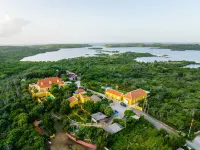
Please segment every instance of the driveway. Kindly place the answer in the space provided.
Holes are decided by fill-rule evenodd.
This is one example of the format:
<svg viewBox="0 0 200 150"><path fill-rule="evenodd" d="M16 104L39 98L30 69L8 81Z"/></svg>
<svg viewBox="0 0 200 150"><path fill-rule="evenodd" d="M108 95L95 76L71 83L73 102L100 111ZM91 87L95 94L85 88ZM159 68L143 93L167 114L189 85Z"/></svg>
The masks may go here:
<svg viewBox="0 0 200 150"><path fill-rule="evenodd" d="M114 101L113 100L113 105L111 107L112 109L118 111L119 112L118 115L121 119L122 117L123 119L124 115L125 110L129 109L128 108L120 105L120 102Z"/></svg>
<svg viewBox="0 0 200 150"><path fill-rule="evenodd" d="M76 84L78 88L81 87L80 80L78 80L74 83Z"/></svg>
<svg viewBox="0 0 200 150"><path fill-rule="evenodd" d="M200 135L199 135L197 136L196 136L194 140L192 142L188 141L186 141L187 145L195 149L196 150L200 150Z"/></svg>
<svg viewBox="0 0 200 150"><path fill-rule="evenodd" d="M136 114L141 114L139 115L144 116L145 119L154 125L155 128L159 129L163 129L169 133L175 133L179 132L174 129L168 126L162 122L145 113L140 111L133 108L128 107L124 107L119 104L121 103L115 100L113 100L113 101L114 105L110 107L113 109L118 111L119 113L118 115L121 119L124 115L124 111L128 109L132 109ZM200 136L197 136L192 142L187 140L186 143L186 145L196 150L200 150ZM97 95L107 98L105 95L101 93L88 89L88 90ZM113 99L108 98L108 99L112 100Z"/></svg>

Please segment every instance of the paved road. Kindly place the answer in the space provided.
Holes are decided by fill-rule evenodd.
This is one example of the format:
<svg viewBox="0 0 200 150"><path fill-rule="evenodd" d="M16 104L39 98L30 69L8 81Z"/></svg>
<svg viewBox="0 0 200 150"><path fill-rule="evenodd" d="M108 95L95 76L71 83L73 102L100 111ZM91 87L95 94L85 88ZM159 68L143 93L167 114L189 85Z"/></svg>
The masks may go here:
<svg viewBox="0 0 200 150"><path fill-rule="evenodd" d="M119 112L119 116L121 119L124 115L124 111L128 109L134 110L133 111L137 114L141 114L139 115L144 116L144 118L153 124L155 128L159 129L163 129L169 133L177 133L179 132L174 129L170 127L158 120L145 113L140 111L133 108L128 107L124 107L120 105L120 102L113 100L113 101L114 105L110 107L114 108L113 109L118 111ZM197 136L192 142L187 140L186 143L186 145L196 150L200 150L200 136ZM95 92L97 91L89 90L88 88L88 90L97 95L107 98L105 95L101 93ZM113 99L108 98L108 99L112 100Z"/></svg>
<svg viewBox="0 0 200 150"><path fill-rule="evenodd" d="M124 107L120 105L120 102L113 100L113 101L114 105L110 107L114 108L113 109L118 111L119 112L119 116L122 117L124 116L124 111L128 109L134 110L133 111L137 114L141 114L139 115L144 116L144 118L153 124L157 129L161 129L161 128L165 129L168 133L177 133L177 131L173 129L161 122L145 113L140 111L133 108L128 107ZM97 91L88 90L92 92L93 92L93 93L103 97L104 97L108 98L104 95L104 94L96 92ZM107 98L109 99L111 100L113 99Z"/></svg>
<svg viewBox="0 0 200 150"><path fill-rule="evenodd" d="M135 109L131 109L137 114L141 114L139 115L144 116L144 118L153 124L155 128L160 129L164 129L169 133L177 133L179 132L174 129L170 127L158 120L152 117L145 113Z"/></svg>
<svg viewBox="0 0 200 150"><path fill-rule="evenodd" d="M76 84L78 88L81 87L80 80L78 80L74 83Z"/></svg>

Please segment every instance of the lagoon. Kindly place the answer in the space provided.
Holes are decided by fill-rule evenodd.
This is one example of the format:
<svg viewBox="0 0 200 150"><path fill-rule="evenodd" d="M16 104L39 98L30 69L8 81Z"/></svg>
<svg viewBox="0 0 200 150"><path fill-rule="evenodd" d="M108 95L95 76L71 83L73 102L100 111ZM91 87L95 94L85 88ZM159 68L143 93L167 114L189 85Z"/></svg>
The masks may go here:
<svg viewBox="0 0 200 150"><path fill-rule="evenodd" d="M112 51L119 51L119 53L131 52L144 53L149 53L155 55L154 57L142 57L135 59L139 62L146 62L165 61L195 61L196 63L200 63L200 51L191 50L187 51L172 51L168 49L161 49L146 47L129 47L111 48L107 48L103 47L103 51L107 51L102 53L110 54L110 55L115 54L117 53L112 53ZM101 51L93 49L88 49L88 47L84 47L86 48L75 48L61 49L57 51L52 52L48 52L39 54L36 55L23 58L21 61L57 61L63 59L73 58L85 56L83 57L94 56L100 52ZM164 55L168 56L166 57L162 56ZM98 47L102 47L103 46L96 46ZM160 57L155 57L158 56Z"/></svg>
<svg viewBox="0 0 200 150"><path fill-rule="evenodd" d="M200 65L198 64L192 64L188 65L183 67L184 68L200 68Z"/></svg>

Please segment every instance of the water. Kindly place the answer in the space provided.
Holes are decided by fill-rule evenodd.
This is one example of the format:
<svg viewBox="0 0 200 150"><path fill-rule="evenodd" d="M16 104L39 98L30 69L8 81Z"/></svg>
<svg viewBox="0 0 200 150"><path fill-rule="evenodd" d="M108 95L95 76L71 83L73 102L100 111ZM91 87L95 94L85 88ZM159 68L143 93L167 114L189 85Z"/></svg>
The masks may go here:
<svg viewBox="0 0 200 150"><path fill-rule="evenodd" d="M200 68L200 65L198 64L192 64L188 65L183 67L184 68Z"/></svg>
<svg viewBox="0 0 200 150"><path fill-rule="evenodd" d="M164 61L189 61L194 61L198 63L200 63L200 51L191 50L187 51L172 51L168 49L160 49L145 47L133 47L113 48L107 48L103 47L103 50L110 51L119 51L119 53L130 52L145 53L149 53L157 56L168 55L165 57L141 57L136 59L137 61L141 62L145 62ZM99 53L99 52L93 49L83 48L71 48L69 49L61 49L57 51L44 53L33 56L23 58L21 61L57 61L63 59L79 57L83 56L87 57L88 56L96 56L94 55ZM107 52L103 52L103 53L112 54L112 53ZM101 46L97 46L95 47L99 47Z"/></svg>

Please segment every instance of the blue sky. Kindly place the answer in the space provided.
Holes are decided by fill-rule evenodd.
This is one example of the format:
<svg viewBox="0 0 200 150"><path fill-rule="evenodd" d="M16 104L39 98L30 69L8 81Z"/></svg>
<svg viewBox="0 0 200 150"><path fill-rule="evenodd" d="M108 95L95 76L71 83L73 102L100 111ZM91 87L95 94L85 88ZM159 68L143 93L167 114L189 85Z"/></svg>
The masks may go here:
<svg viewBox="0 0 200 150"><path fill-rule="evenodd" d="M126 42L187 42L200 43L200 0L122 0L0 0L0 45L7 44L36 44L59 43L99 43Z"/></svg>

